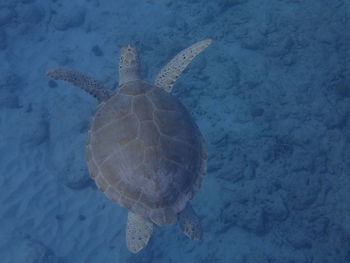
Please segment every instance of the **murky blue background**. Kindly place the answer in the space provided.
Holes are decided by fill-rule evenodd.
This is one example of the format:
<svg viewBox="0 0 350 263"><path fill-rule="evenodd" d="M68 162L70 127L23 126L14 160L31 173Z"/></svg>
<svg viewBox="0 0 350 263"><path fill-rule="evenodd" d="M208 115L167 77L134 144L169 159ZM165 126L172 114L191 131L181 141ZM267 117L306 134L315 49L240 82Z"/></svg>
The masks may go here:
<svg viewBox="0 0 350 263"><path fill-rule="evenodd" d="M186 0L74 0L0 0L0 263L96 263L149 262L182 263L186 262L285 263L343 263L350 262L350 50L350 2L343 0ZM49 80L45 75L46 70L58 67L70 68L81 71L101 81L110 89L115 89L118 83L117 66L120 46L131 43L140 51L142 78L152 81L157 72L179 51L200 40L212 38L213 44L194 60L176 83L173 93L182 101L196 121L206 139L209 154L208 173L200 191L192 202L201 219L204 232L203 241L189 241L181 232L177 224L156 229L148 247L135 256L128 252L125 243L126 211L104 197L89 178L85 158L85 143L90 119L98 103L87 94L67 83Z"/></svg>

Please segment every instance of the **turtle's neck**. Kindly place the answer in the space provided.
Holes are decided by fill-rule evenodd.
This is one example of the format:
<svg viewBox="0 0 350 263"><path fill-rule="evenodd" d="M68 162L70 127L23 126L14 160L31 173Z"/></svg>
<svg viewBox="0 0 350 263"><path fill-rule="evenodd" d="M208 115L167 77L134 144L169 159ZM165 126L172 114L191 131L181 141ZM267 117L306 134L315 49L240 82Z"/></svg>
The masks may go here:
<svg viewBox="0 0 350 263"><path fill-rule="evenodd" d="M140 79L139 74L139 66L137 52L135 48L129 45L122 48L121 51L119 65L119 85L121 85L127 82L138 80Z"/></svg>

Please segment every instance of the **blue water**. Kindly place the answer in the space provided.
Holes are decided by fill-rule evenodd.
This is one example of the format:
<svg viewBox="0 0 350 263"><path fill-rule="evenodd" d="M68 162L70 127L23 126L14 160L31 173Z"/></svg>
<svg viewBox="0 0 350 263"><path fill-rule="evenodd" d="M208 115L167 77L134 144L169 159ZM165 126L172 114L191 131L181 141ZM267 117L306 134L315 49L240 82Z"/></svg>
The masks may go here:
<svg viewBox="0 0 350 263"><path fill-rule="evenodd" d="M350 263L350 2L345 0L220 0L213 1L191 0L74 0L0 0L0 263L98 263L149 262L182 263L186 262L259 263ZM120 47L130 43L138 49L141 59L141 76L151 82L160 69L181 50L198 41L210 38L214 42L192 62L175 84L173 92L189 110L205 137L209 154L207 175L192 204L200 217L204 233L202 242L186 239L177 224L156 229L147 247L135 255L128 251L125 244L126 210L108 200L89 178L85 158L85 143L90 121L98 102L89 95L65 82L51 80L44 74L49 69L63 67L78 70L101 81L112 91L118 86L117 67Z"/></svg>

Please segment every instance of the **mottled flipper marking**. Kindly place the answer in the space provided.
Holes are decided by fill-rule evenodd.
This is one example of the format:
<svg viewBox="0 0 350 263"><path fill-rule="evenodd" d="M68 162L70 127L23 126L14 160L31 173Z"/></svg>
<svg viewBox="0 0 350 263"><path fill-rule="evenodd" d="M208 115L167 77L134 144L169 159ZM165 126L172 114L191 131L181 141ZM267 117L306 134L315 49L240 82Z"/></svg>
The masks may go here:
<svg viewBox="0 0 350 263"><path fill-rule="evenodd" d="M178 220L181 228L183 232L186 236L192 240L200 240L202 236L202 232L201 225L199 219L197 215L190 204L188 202L186 206L186 207L183 211L178 214Z"/></svg>
<svg viewBox="0 0 350 263"><path fill-rule="evenodd" d="M129 211L128 213L128 217L126 231L126 241L129 251L136 253L146 246L152 234L153 230L153 223L145 219L141 216Z"/></svg>
<svg viewBox="0 0 350 263"><path fill-rule="evenodd" d="M209 46L212 41L211 39L207 39L196 43L178 53L169 63L162 68L158 74L155 79L155 86L162 88L168 92L170 92L175 82L182 72L192 60L193 58Z"/></svg>
<svg viewBox="0 0 350 263"><path fill-rule="evenodd" d="M106 89L102 83L80 72L68 69L57 68L59 69L54 69L47 72L46 75L56 80L61 80L69 82L74 85L84 90L94 97L100 102L107 100L110 96L110 92Z"/></svg>

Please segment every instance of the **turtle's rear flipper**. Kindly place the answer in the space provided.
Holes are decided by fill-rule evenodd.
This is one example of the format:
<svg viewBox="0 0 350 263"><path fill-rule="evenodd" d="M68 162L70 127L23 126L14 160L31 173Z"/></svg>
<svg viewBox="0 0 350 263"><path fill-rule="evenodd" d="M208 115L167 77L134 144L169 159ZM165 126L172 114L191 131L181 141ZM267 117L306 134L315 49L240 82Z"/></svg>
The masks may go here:
<svg viewBox="0 0 350 263"><path fill-rule="evenodd" d="M145 219L141 216L129 211L128 214L127 224L126 231L126 243L128 248L130 252L136 253L138 252L146 246L152 234L153 230L153 223Z"/></svg>
<svg viewBox="0 0 350 263"><path fill-rule="evenodd" d="M183 211L178 214L178 222L179 220L180 227L185 235L192 240L201 240L202 236L202 232L201 225L199 219L197 215L190 204L188 202L186 206L186 207Z"/></svg>
<svg viewBox="0 0 350 263"><path fill-rule="evenodd" d="M84 90L96 98L100 102L107 100L110 96L110 92L106 89L102 83L80 72L68 69L58 68L59 69L54 69L47 72L46 75L56 80L61 80L69 82L74 85Z"/></svg>

